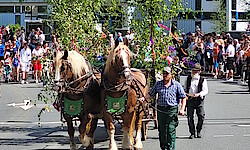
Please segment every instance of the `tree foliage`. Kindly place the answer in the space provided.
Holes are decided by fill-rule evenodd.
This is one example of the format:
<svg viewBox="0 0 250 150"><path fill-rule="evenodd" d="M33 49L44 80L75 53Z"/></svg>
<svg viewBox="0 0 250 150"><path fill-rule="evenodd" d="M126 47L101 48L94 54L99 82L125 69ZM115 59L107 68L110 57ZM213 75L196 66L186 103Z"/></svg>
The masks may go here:
<svg viewBox="0 0 250 150"><path fill-rule="evenodd" d="M143 61L148 53L155 59L156 69L160 70L164 66L168 65L166 58L170 54L169 50L169 46L173 46L172 37L173 39L173 34L163 28L159 28L159 24L158 23L166 25L169 29L171 31L173 27L172 23L174 19L178 19L179 14L184 15L190 13L191 9L189 8L185 8L185 5L182 0L133 0L129 3L132 9L134 7L134 12L132 15L133 19L131 21L131 26L133 30L134 28L135 34L135 39L140 45L140 53L139 57L142 58L137 59L137 63L143 63L145 68L152 68L152 63L150 62L145 64L145 63ZM151 50L149 47L152 43L149 38L152 37L153 45Z"/></svg>
<svg viewBox="0 0 250 150"><path fill-rule="evenodd" d="M222 33L220 32L228 30L227 29L227 23L226 10L227 12L226 7L226 5L225 0L219 0L214 2L217 4L218 4L216 9L217 11L215 15L212 15L213 20L215 25L212 28L212 30L218 33Z"/></svg>
<svg viewBox="0 0 250 150"><path fill-rule="evenodd" d="M58 35L61 46L64 49L70 50L75 49L79 50L81 53L85 55L90 59L94 58L101 49L104 49L105 45L107 42L106 35L111 31L110 24L110 19L114 18L121 14L124 11L120 10L119 4L122 4L121 0L109 0L105 1L101 0L47 0L51 6L51 19L55 22L54 27L57 36ZM100 24L100 19L102 19L101 28L102 32L98 31L96 27ZM112 25L115 27L115 24Z"/></svg>

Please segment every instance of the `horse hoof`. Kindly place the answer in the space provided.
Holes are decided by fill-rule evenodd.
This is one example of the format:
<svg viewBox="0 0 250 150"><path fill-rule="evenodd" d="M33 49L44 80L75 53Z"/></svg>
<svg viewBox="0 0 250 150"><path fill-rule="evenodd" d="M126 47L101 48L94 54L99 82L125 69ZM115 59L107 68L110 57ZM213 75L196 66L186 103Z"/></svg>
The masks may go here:
<svg viewBox="0 0 250 150"><path fill-rule="evenodd" d="M93 141L92 142L92 138L91 138L86 135L84 135L83 139L81 134L80 136L79 134L78 138L80 142L81 142L84 147L88 147Z"/></svg>
<svg viewBox="0 0 250 150"><path fill-rule="evenodd" d="M142 150L143 148L143 146L141 142L139 144L139 142L135 144L134 147L136 150Z"/></svg>
<svg viewBox="0 0 250 150"><path fill-rule="evenodd" d="M76 144L70 144L70 150L77 150L77 148Z"/></svg>
<svg viewBox="0 0 250 150"><path fill-rule="evenodd" d="M109 150L118 150L116 143L112 144L109 144Z"/></svg>

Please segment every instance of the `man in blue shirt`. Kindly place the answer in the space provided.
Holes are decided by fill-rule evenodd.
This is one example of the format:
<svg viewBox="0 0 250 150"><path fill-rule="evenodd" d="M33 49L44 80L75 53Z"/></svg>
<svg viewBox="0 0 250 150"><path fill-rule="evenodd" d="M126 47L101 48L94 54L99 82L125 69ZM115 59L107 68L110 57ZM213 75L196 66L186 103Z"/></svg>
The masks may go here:
<svg viewBox="0 0 250 150"><path fill-rule="evenodd" d="M172 77L172 71L170 67L164 67L163 74L163 80L156 82L155 84L149 92L144 98L138 99L141 101L149 99L152 97L156 96L156 94L158 94L157 105L157 112L158 128L159 134L160 146L162 150L173 150L175 149L176 129L177 125L178 127L178 105L180 100L182 101L182 105L179 114L183 116L184 115L184 111L186 104L186 97L185 92L183 88L179 82L173 80Z"/></svg>

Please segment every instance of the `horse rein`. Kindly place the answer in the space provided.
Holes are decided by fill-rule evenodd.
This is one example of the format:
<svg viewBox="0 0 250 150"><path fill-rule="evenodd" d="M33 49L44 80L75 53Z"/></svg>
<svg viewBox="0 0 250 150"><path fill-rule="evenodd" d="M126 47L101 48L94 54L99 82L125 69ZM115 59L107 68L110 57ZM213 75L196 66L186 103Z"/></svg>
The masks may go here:
<svg viewBox="0 0 250 150"><path fill-rule="evenodd" d="M66 90L70 90L73 93L85 93L87 90L90 84L90 80L91 80L93 76L93 72L91 69L89 72L84 75L80 77L75 80L74 80L69 83L67 83L67 75L66 73L63 83L65 89L67 89L62 92L66 92ZM85 87L83 87L80 89L78 89L70 87L70 85L71 85L81 80L87 80L84 86ZM70 67L71 67L69 62L67 61L67 71L65 72L68 72ZM65 61L66 61L66 60L62 60Z"/></svg>

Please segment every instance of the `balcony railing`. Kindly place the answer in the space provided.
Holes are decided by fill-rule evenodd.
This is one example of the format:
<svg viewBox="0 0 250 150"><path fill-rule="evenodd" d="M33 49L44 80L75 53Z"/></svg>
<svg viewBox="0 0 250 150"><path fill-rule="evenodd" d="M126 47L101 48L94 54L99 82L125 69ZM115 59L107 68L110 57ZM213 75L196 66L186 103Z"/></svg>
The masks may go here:
<svg viewBox="0 0 250 150"><path fill-rule="evenodd" d="M21 0L25 3L30 2L34 3L39 2L47 2L47 0ZM19 0L0 0L0 3L14 3L12 2L16 3L19 3Z"/></svg>

